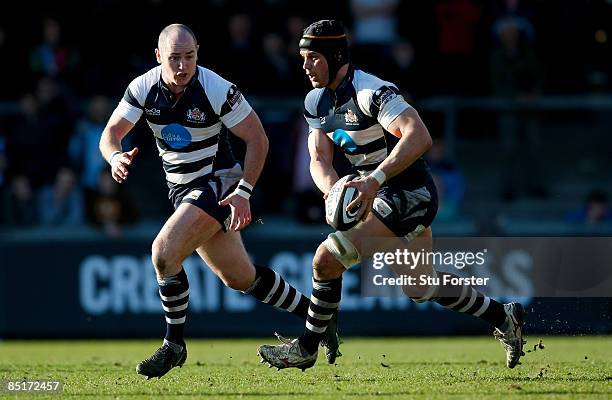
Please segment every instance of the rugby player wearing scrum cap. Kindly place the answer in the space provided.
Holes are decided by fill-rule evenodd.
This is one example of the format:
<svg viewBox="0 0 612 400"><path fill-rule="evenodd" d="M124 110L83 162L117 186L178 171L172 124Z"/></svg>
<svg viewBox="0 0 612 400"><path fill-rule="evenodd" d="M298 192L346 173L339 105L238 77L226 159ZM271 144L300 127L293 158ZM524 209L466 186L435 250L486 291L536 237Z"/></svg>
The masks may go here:
<svg viewBox="0 0 612 400"><path fill-rule="evenodd" d="M342 275L347 269L372 255L361 243L371 237L405 238L408 242L418 237L431 248L432 234L431 226L438 208L436 188L422 155L433 145L430 134L415 109L406 102L395 85L354 67L350 61L346 34L342 24L335 20L321 20L306 27L299 45L304 70L314 89L307 94L305 101L305 117L309 125L310 170L314 181L325 197L339 177L332 165L334 148L342 151L359 177L344 186L357 188L359 195L348 206L349 210L355 207L365 207L359 224L343 232L334 232L318 247L313 262L313 288L305 330L299 338L291 340L279 337L283 343L275 346L261 345L258 352L264 360L280 369L294 367L304 370L316 364L318 346L332 317L337 311L341 298ZM502 304L465 285L437 285L403 286L404 291L416 302L433 301L452 310L473 315L486 321L495 327L495 334L506 350L508 368L516 366L522 353L524 316L523 308L519 303ZM432 277L444 276L429 265L421 265L419 272L425 271Z"/></svg>

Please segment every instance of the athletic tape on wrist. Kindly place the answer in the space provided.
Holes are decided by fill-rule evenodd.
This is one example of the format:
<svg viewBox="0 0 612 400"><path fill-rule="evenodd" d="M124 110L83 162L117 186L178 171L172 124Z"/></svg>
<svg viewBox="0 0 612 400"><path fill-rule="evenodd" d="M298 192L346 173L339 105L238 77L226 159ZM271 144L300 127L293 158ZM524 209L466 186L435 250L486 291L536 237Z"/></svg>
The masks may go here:
<svg viewBox="0 0 612 400"><path fill-rule="evenodd" d="M235 193L248 200L251 196L251 194L239 188L236 188L234 192Z"/></svg>
<svg viewBox="0 0 612 400"><path fill-rule="evenodd" d="M386 178L386 174L380 169L376 169L369 175L372 177L376 180L377 180L380 185L381 185L385 182Z"/></svg>
<svg viewBox="0 0 612 400"><path fill-rule="evenodd" d="M235 193L243 197L248 200L251 197L253 189L253 186L247 182L243 179L241 179L238 184L235 190Z"/></svg>

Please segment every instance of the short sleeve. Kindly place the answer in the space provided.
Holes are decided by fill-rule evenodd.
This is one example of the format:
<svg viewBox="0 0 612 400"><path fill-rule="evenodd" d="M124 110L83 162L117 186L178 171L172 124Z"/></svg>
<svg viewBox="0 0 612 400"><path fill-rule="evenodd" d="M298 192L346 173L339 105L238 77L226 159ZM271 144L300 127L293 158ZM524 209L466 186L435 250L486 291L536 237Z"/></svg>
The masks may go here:
<svg viewBox="0 0 612 400"><path fill-rule="evenodd" d="M411 107L405 100L397 88L390 86L383 86L372 93L370 110L384 129L387 129L389 126L402 112Z"/></svg>
<svg viewBox="0 0 612 400"><path fill-rule="evenodd" d="M144 98L146 98L146 92L142 87L144 83L143 77L141 76L132 81L126 90L123 97L114 111L112 115L117 115L135 124L137 123L143 113L144 103Z"/></svg>
<svg viewBox="0 0 612 400"><path fill-rule="evenodd" d="M209 70L205 70L204 81L204 88L214 110L219 116L222 122L227 128L231 128L244 120L251 112L252 108L236 85L224 79L217 74Z"/></svg>
<svg viewBox="0 0 612 400"><path fill-rule="evenodd" d="M309 92L306 97L304 103L304 116L309 126L310 130L314 129L318 129L322 128L317 112L318 102L322 94L323 90L319 89L314 89Z"/></svg>

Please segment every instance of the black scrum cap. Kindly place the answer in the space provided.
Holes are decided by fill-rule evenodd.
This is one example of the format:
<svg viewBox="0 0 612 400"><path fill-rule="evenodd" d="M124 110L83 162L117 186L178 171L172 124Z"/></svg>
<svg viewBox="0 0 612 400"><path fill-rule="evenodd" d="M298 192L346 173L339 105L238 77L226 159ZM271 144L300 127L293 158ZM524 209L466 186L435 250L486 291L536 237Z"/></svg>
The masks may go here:
<svg viewBox="0 0 612 400"><path fill-rule="evenodd" d="M349 62L348 44L344 27L340 21L334 20L320 20L309 25L304 31L301 39L299 43L299 48L320 53L326 58L329 69L329 80L328 85L334 79L340 67Z"/></svg>

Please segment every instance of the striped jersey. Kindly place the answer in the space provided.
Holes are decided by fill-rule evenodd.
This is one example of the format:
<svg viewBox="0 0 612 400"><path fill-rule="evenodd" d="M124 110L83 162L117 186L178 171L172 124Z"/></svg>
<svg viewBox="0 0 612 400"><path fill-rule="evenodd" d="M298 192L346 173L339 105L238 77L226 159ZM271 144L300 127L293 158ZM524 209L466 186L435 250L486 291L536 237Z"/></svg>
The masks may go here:
<svg viewBox="0 0 612 400"><path fill-rule="evenodd" d="M356 68L351 65L345 77L335 91L328 88L316 88L310 91L305 98L304 111L305 119L311 129L322 129L330 140L345 154L355 172L364 175L375 169L388 155L399 140L386 129L402 112L411 107L404 99L395 85ZM405 182L412 186L418 186L430 179L429 170L424 160L420 158L409 167L391 180L397 182Z"/></svg>
<svg viewBox="0 0 612 400"><path fill-rule="evenodd" d="M235 163L227 135L227 130L238 124L248 116L252 109L237 87L210 70L199 66L193 78L186 87L182 96L177 99L162 80L161 65L132 80L114 113L135 124L143 114L154 135L169 186L188 183L199 177L207 175L223 166L231 168Z"/></svg>

